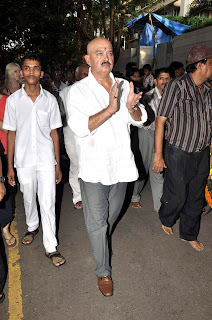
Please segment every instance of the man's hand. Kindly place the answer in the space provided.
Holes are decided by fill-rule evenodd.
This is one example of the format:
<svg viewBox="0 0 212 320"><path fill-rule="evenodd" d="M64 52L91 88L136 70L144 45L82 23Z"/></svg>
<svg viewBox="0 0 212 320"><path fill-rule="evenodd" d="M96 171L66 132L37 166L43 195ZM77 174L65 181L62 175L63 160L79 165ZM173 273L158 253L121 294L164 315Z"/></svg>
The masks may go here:
<svg viewBox="0 0 212 320"><path fill-rule="evenodd" d="M108 112L112 114L111 115L118 111L118 104L117 100L118 96L118 90L119 92L118 86L117 88L119 82L117 80L111 89L111 90L109 94L109 106L107 108Z"/></svg>
<svg viewBox="0 0 212 320"><path fill-rule="evenodd" d="M134 86L132 82L130 82L130 91L127 99L127 103L126 105L128 109L133 109L136 104L137 103L138 103L141 98L142 94L142 92L141 92L137 94L134 93Z"/></svg>
<svg viewBox="0 0 212 320"><path fill-rule="evenodd" d="M6 192L6 190L4 184L5 183L0 182L0 202L2 200Z"/></svg>
<svg viewBox="0 0 212 320"><path fill-rule="evenodd" d="M8 174L7 175L8 179L8 183L13 187L14 187L16 183L15 180L15 176L14 169L12 168L8 168Z"/></svg>
<svg viewBox="0 0 212 320"><path fill-rule="evenodd" d="M56 165L56 184L59 184L61 182L62 178L62 173L60 169L60 166L58 165Z"/></svg>
<svg viewBox="0 0 212 320"><path fill-rule="evenodd" d="M168 168L167 167L162 156L158 155L155 154L153 162L153 168L152 168L155 173L159 173L163 171L164 168Z"/></svg>

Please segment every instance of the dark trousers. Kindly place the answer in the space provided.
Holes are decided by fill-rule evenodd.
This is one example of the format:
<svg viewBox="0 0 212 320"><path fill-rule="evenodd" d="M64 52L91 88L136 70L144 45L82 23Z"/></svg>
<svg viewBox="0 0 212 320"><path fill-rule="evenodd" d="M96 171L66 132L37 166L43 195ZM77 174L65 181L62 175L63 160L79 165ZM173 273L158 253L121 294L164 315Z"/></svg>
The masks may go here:
<svg viewBox="0 0 212 320"><path fill-rule="evenodd" d="M5 285L6 275L4 263L2 258L1 249L0 251L0 293L4 292L3 291L4 285Z"/></svg>
<svg viewBox="0 0 212 320"><path fill-rule="evenodd" d="M205 188L210 168L210 152L209 147L198 153L188 153L177 148L167 143L165 149L165 154L164 158L167 166L165 170L164 180L163 195L161 200L162 204L159 212L159 216L162 224L168 227L172 227L178 218L180 218L180 238L190 241L196 240L199 232L202 209L204 205Z"/></svg>

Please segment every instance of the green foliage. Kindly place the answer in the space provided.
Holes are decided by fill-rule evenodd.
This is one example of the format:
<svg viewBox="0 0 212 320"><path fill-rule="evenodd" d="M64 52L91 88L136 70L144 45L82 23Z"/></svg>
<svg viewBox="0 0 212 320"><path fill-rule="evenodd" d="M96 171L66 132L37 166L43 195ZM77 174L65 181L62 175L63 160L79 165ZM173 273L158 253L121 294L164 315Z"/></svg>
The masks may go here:
<svg viewBox="0 0 212 320"><path fill-rule="evenodd" d="M201 17L197 16L186 17L178 16L163 16L166 18L176 22L190 26L193 29L185 32L189 32L194 30L212 25L212 18Z"/></svg>
<svg viewBox="0 0 212 320"><path fill-rule="evenodd" d="M126 19L125 14L130 13L135 10L135 7L145 5L151 0L53 0L0 0L0 63L2 67L7 63L13 61L19 61L22 56L29 51L35 51L40 54L44 64L52 66L58 64L65 65L67 60L75 60L77 64L82 62L83 56L86 52L86 44L96 35L104 35L104 25L106 26L106 33L107 37L112 34L115 47L119 51L119 46L116 47L117 35L121 36L119 31L123 32L122 26ZM113 31L111 34L111 9L115 9ZM104 11L105 17L105 25L103 22L103 17L102 10Z"/></svg>

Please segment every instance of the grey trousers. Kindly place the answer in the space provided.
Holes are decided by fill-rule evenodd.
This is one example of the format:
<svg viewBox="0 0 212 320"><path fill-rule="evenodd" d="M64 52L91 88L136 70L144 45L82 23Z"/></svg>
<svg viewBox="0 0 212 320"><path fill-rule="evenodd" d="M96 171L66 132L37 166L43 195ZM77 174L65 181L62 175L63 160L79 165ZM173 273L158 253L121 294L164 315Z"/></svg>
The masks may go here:
<svg viewBox="0 0 212 320"><path fill-rule="evenodd" d="M150 182L152 193L154 208L157 212L160 208L161 204L161 199L163 192L163 175L160 173L154 173L152 169L153 165L154 152L155 148L154 147L154 131L152 130L144 130L143 128L139 128L138 130L139 140L139 148L142 156L143 162L146 172L149 172ZM142 180L140 181L136 181L134 187L133 193L131 201L134 202L139 202L141 197L140 194L143 188L145 181L146 180Z"/></svg>
<svg viewBox="0 0 212 320"><path fill-rule="evenodd" d="M111 276L111 270L108 244L108 235L111 235L112 228L117 219L122 207L124 201L126 190L127 184L125 182L107 186L100 183L94 183L86 182L81 179L79 179L81 191L83 206L84 217L86 226L90 240L92 250L96 264L95 273L97 277L104 276Z"/></svg>

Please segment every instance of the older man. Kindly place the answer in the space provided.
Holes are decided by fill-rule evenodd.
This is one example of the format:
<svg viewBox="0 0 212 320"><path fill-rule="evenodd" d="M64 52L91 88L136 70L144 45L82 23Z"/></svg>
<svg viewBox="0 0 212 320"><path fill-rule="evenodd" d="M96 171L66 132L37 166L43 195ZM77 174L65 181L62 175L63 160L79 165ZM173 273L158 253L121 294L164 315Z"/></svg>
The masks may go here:
<svg viewBox="0 0 212 320"><path fill-rule="evenodd" d="M80 187L78 179L78 170L79 172L78 157L76 151L75 141L74 138L74 134L73 132L67 124L66 120L65 123L63 127L64 139L64 140L66 151L70 160L69 177L69 183L72 189L73 196L73 200L74 208L78 210L82 209L82 203ZM88 76L88 73L89 69L88 65L81 65L79 66L78 66L75 72L75 77L78 82ZM65 109L66 114L67 112L67 95L70 89L70 87L65 87L59 94L63 102Z"/></svg>
<svg viewBox="0 0 212 320"><path fill-rule="evenodd" d="M111 269L109 261L108 234L110 235L114 223L119 215L124 199L126 190L127 182L137 180L138 174L130 147L130 143L129 128L130 124L141 126L148 119L145 110L141 107L136 106L142 94L134 94L134 90L133 85L122 79L115 79L111 71L113 67L114 59L112 45L107 39L99 38L93 40L88 44L87 49L86 61L90 68L88 77L74 84L69 91L67 99L68 123L75 134L77 152L79 157L79 175L85 221L89 236L96 264L96 275L98 279L99 288L104 296L111 296L113 293L113 285L111 277Z"/></svg>
<svg viewBox="0 0 212 320"><path fill-rule="evenodd" d="M209 84L206 81L212 76L212 49L207 46L200 45L191 49L188 55L187 61L188 65L186 69L187 74L168 83L165 88L158 111L158 116L156 121L155 144L155 154L153 166L155 172L160 172L165 168L164 184L162 202L159 212L160 219L162 223L162 228L166 234L173 234L172 227L176 221L180 216L180 236L182 240L188 241L193 248L199 251L204 249L203 244L198 241L197 238L199 232L202 209L204 205L204 190L209 172L210 154L209 146L211 143L212 102ZM163 148L164 126L166 122L166 130L165 135L166 143L164 160L162 152Z"/></svg>

